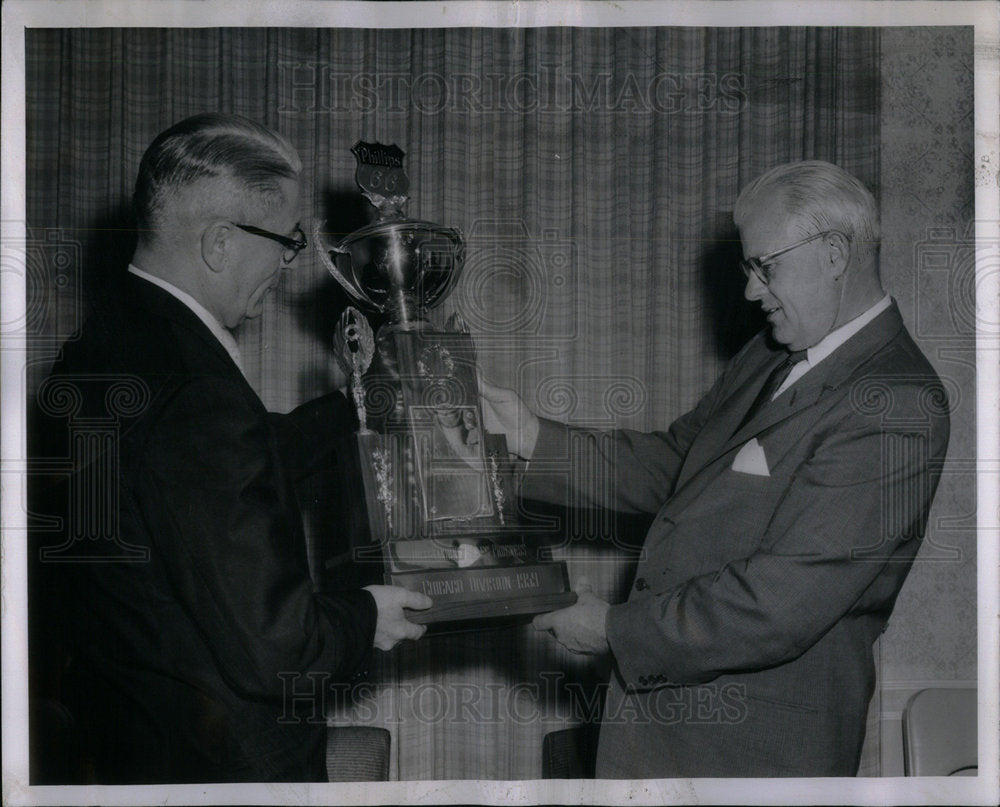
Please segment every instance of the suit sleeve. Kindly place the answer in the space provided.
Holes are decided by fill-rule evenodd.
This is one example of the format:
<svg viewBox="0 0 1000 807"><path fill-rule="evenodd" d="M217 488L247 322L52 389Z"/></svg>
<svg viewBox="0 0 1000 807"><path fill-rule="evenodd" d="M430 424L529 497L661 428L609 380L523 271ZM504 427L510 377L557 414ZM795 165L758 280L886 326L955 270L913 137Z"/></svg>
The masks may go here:
<svg viewBox="0 0 1000 807"><path fill-rule="evenodd" d="M929 431L886 428L879 416L866 416L854 411L814 435L815 446L809 458L796 470L771 519L758 550L711 573L698 576L658 595L638 598L611 607L606 623L610 645L626 682L636 685L643 677L654 675L673 684L701 684L723 673L765 668L795 659L815 643L841 619L876 614L887 618L918 547L949 438L946 416L932 417ZM894 398L911 398L909 411L918 412L915 390L895 388Z"/></svg>
<svg viewBox="0 0 1000 807"><path fill-rule="evenodd" d="M365 667L371 650L377 614L373 598L364 590L329 596L312 592L298 508L278 451L277 440L264 411L255 407L235 385L211 376L188 383L175 394L159 414L147 440L135 494L144 517L154 526L153 562L162 563L184 607L214 655L217 666L233 690L249 700L281 697L281 672L333 674L334 680L348 680Z"/></svg>
<svg viewBox="0 0 1000 807"><path fill-rule="evenodd" d="M268 413L268 417L278 440L278 447L286 469L294 480L299 480L320 469L345 440L351 437L356 427L356 417L352 407L341 392L334 392L320 397L301 405L288 413Z"/></svg>
<svg viewBox="0 0 1000 807"><path fill-rule="evenodd" d="M728 380L725 372L693 409L675 420L666 432L645 433L629 430L598 432L573 428L541 418L538 440L521 484L521 497L568 507L599 507L633 513L654 513L661 507L671 494L689 448L709 417Z"/></svg>

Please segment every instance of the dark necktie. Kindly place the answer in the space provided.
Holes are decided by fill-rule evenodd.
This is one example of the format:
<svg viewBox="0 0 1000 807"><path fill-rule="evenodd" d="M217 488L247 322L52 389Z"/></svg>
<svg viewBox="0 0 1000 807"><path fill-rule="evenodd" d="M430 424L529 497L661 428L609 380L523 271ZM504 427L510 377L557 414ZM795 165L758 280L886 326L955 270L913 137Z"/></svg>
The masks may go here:
<svg viewBox="0 0 1000 807"><path fill-rule="evenodd" d="M737 428L737 432L752 419L772 398L791 372L792 368L799 362L807 359L807 350L802 350L789 353L782 362L778 364L770 374L760 392Z"/></svg>

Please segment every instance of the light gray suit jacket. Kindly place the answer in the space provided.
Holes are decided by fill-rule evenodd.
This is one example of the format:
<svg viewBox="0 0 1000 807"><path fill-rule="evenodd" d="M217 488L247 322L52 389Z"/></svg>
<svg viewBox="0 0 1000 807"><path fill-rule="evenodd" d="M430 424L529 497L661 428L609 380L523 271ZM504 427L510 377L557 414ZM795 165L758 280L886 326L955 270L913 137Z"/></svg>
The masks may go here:
<svg viewBox="0 0 1000 807"><path fill-rule="evenodd" d="M740 351L705 397L665 433L584 432L545 420L522 490L523 497L558 503L579 503L655 514L627 602L611 606L606 625L616 664L602 718L597 774L603 778L726 776L827 776L856 774L874 679L872 644L882 632L918 548L947 446L949 428L947 400L940 380L907 333L895 303L741 427L737 428L770 372L784 357L759 334ZM742 446L756 438L767 464L748 474L731 467Z"/></svg>

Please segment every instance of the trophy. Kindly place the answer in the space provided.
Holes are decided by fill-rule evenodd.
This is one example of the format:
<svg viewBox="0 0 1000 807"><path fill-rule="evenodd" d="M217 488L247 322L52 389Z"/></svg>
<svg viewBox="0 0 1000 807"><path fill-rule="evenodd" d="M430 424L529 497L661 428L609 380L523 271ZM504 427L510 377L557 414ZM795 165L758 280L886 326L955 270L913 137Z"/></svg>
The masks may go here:
<svg viewBox="0 0 1000 807"><path fill-rule="evenodd" d="M459 230L404 216L409 181L403 167L404 153L395 145L359 142L351 149L358 161L356 183L377 211L376 220L335 243L317 226L312 234L323 264L361 310L350 305L341 316L335 335L336 357L349 376L351 397L358 412L357 444L372 545L354 548L356 559L375 554L383 565L385 582L425 593L435 599L432 609L408 613L412 620L448 630L487 621L516 619L574 603L564 563L551 560L549 549L531 540L516 506L513 464L503 435L485 432L476 378L476 349L469 330L457 313L439 330L426 317L452 291L464 266L464 241ZM364 312L386 318L374 334Z"/></svg>

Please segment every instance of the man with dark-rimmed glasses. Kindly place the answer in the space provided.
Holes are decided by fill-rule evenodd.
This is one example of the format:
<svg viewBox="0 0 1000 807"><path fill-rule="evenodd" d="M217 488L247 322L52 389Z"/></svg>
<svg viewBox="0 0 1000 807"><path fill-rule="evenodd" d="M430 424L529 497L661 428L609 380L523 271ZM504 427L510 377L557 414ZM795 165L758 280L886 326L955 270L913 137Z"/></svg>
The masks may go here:
<svg viewBox="0 0 1000 807"><path fill-rule="evenodd" d="M62 530L35 533L35 556L43 560L31 578L33 666L58 686L32 696L57 698L76 727L77 756L57 776L61 782L146 783L325 780L324 691L364 676L373 647L386 650L425 631L405 618L403 608L427 608L431 601L423 595L384 585L333 594L313 592L294 481L330 464L333 444L353 428L352 407L336 392L282 415L269 414L242 374L241 354L230 330L262 313L264 298L306 243L299 221L299 157L285 138L251 121L234 115L206 114L184 120L159 135L142 157L134 197L139 242L123 282L97 309L39 389L33 457L70 457L75 469L67 484L34 499L48 502ZM83 423L103 425L106 442L80 444L74 437ZM114 525L110 535L73 537L84 522ZM40 757L56 753L42 742L35 750Z"/></svg>
<svg viewBox="0 0 1000 807"><path fill-rule="evenodd" d="M854 776L858 767L874 679L872 645L884 627L919 546L948 442L948 406L939 378L911 339L895 304L881 288L878 269L879 222L875 200L858 180L830 163L812 161L779 166L751 183L740 195L733 210L744 252L745 297L763 308L770 326L742 348L701 402L662 433L588 432L538 418L510 391L483 384L485 428L505 432L511 449L530 461L521 490L523 498L649 513L653 518L627 601L613 605L582 589L577 604L534 620L573 653L611 653L614 663L601 726L596 774L603 778L811 776Z"/></svg>

